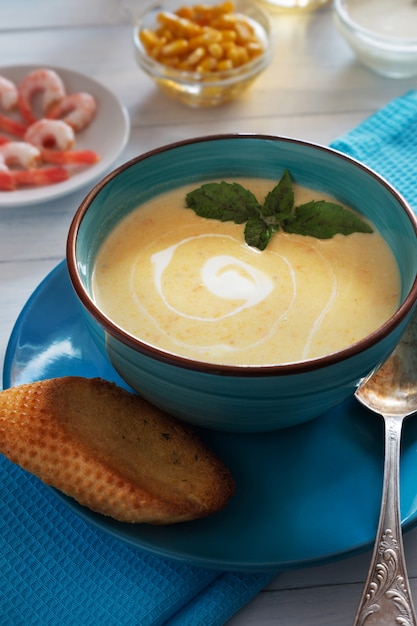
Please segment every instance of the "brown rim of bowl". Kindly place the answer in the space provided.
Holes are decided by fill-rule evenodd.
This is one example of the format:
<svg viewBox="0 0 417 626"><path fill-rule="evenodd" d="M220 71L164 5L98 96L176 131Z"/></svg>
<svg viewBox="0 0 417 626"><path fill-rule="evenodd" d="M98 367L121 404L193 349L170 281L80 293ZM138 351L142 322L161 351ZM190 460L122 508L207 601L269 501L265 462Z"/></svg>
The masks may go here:
<svg viewBox="0 0 417 626"><path fill-rule="evenodd" d="M417 218L408 203L396 189L377 173L357 160L334 149L307 141L287 137L253 133L228 133L197 137L168 144L149 151L131 159L111 172L95 185L83 200L76 212L69 228L67 240L66 255L69 274L73 287L83 306L102 327L107 333L127 346L151 358L186 369L221 375L250 377L281 376L316 370L341 362L373 346L389 334L411 311L417 300L417 267L414 282L403 303L389 319L375 331L359 341L344 349L324 356L302 361L297 361L284 364L248 365L225 365L195 360L166 352L158 348L141 341L123 330L109 319L95 304L87 292L78 274L76 256L76 244L79 228L91 202L113 178L136 163L158 154L191 144L228 139L257 139L293 143L310 147L322 151L333 153L339 158L355 165L373 177L389 191L398 201L407 215L417 237Z"/></svg>

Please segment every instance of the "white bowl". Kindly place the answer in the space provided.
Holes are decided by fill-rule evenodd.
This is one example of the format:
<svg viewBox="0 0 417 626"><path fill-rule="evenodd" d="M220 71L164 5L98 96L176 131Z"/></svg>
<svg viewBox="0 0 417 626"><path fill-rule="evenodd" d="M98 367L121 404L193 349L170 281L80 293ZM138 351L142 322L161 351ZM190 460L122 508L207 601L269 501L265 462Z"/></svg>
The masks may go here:
<svg viewBox="0 0 417 626"><path fill-rule="evenodd" d="M417 5L411 4L411 0L383 0L382 4L377 0L334 0L334 18L336 26L349 45L363 64L379 74L395 78L402 78L417 75Z"/></svg>

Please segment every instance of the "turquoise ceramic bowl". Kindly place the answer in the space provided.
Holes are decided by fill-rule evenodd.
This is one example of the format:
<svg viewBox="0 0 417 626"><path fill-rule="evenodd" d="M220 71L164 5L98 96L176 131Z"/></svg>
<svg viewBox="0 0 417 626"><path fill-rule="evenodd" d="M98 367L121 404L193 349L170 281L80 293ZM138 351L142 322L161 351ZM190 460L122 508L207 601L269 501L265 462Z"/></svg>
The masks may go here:
<svg viewBox="0 0 417 626"><path fill-rule="evenodd" d="M70 277L91 334L124 380L135 390L153 403L175 416L199 426L226 431L255 432L278 429L310 420L353 394L360 381L384 361L399 341L417 297L417 224L413 213L403 198L384 180L361 164L342 154L325 147L287 138L253 135L221 135L194 139L166 146L138 157L121 166L96 185L81 204L70 227L67 245L67 259ZM340 201L358 209L375 224L390 246L397 260L401 276L401 303L395 314L378 330L361 341L339 352L315 359L283 365L251 366L221 366L174 356L139 340L120 329L95 305L91 295L91 274L97 251L108 233L127 213L156 195L175 187L212 179L242 176L277 178L277 163L288 169L297 183L332 194Z"/></svg>

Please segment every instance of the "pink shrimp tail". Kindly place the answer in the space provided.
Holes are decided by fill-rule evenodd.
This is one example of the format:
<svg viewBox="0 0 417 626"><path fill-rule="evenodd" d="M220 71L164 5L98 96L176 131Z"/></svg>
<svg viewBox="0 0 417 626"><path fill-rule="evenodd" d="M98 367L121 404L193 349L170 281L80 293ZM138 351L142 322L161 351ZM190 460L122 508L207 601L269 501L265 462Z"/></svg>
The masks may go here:
<svg viewBox="0 0 417 626"><path fill-rule="evenodd" d="M98 154L91 150L65 150L61 151L57 150L43 149L41 152L43 160L47 163L65 165L89 165L98 162L100 158Z"/></svg>
<svg viewBox="0 0 417 626"><path fill-rule="evenodd" d="M26 126L17 121L6 116L0 114L0 130L9 133L23 139L27 129Z"/></svg>
<svg viewBox="0 0 417 626"><path fill-rule="evenodd" d="M13 180L16 186L32 185L39 186L53 184L65 181L69 178L69 174L67 170L61 167L49 167L47 168L35 168L24 170L15 170L10 172Z"/></svg>

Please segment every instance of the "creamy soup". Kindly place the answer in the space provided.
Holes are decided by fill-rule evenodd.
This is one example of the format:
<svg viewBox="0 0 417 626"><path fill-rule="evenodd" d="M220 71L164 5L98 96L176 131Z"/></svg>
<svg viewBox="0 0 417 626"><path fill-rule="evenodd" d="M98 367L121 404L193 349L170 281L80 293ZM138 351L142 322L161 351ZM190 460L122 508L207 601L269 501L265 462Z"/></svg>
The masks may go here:
<svg viewBox="0 0 417 626"><path fill-rule="evenodd" d="M400 280L397 265L387 244L377 232L370 234L359 233L322 240L300 235L277 233L263 252L249 246L244 242L243 225L202 218L185 207L185 194L197 186L181 188L158 197L135 210L117 225L99 250L93 274L93 294L96 304L121 328L149 344L189 358L217 363L253 365L280 364L314 358L345 348L378 328L394 313L399 301ZM261 200L276 182L256 179L239 181ZM295 186L296 205L315 199L330 199L323 194Z"/></svg>
<svg viewBox="0 0 417 626"><path fill-rule="evenodd" d="M402 39L410 38L415 39L417 36L417 12L416 3L411 0L351 0L346 8L349 16L361 26L379 34L386 35Z"/></svg>

